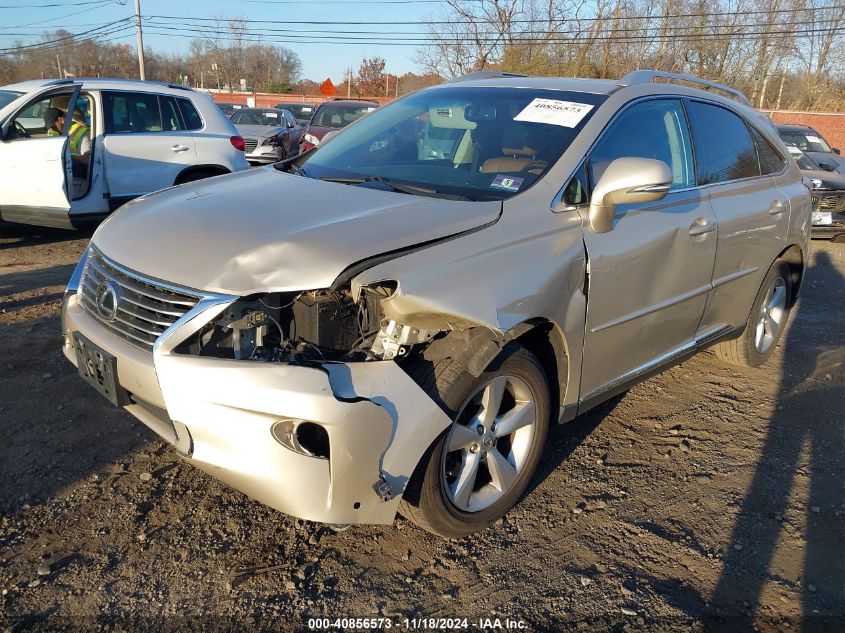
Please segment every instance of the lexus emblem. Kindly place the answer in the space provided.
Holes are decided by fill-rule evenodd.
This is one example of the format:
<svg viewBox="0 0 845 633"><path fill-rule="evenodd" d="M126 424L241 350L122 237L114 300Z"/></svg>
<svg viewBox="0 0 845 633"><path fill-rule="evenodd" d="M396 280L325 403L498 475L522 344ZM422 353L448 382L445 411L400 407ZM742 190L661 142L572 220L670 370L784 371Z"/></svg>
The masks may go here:
<svg viewBox="0 0 845 633"><path fill-rule="evenodd" d="M98 314L106 321L112 321L116 318L118 307L118 303L120 296L120 286L113 280L100 282L96 289L96 306Z"/></svg>

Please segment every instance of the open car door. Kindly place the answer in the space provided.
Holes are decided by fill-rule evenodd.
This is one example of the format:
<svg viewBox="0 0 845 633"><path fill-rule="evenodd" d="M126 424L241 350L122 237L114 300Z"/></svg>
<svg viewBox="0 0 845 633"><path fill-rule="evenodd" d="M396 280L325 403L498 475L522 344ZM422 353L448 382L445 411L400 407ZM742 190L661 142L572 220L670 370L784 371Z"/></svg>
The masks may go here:
<svg viewBox="0 0 845 633"><path fill-rule="evenodd" d="M70 227L69 213L71 205L67 184L72 182L72 167L70 155L68 133L72 121L70 116L65 118L65 125L61 135L48 136L43 121L39 127L27 127L27 123L34 125L32 117L28 117L29 111L36 106L54 99L61 100L68 99L66 110L72 112L82 86L78 84L44 92L2 124L0 147L0 214L4 220L49 226Z"/></svg>

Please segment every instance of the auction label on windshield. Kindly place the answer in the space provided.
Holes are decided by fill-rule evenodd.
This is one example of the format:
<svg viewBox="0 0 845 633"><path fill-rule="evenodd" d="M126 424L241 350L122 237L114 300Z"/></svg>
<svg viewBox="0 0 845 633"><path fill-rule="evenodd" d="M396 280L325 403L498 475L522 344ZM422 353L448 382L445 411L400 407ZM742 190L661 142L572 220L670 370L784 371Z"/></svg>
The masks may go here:
<svg viewBox="0 0 845 633"><path fill-rule="evenodd" d="M592 109L594 105L557 100L536 98L513 119L518 121L542 123L572 128L576 127L580 122Z"/></svg>

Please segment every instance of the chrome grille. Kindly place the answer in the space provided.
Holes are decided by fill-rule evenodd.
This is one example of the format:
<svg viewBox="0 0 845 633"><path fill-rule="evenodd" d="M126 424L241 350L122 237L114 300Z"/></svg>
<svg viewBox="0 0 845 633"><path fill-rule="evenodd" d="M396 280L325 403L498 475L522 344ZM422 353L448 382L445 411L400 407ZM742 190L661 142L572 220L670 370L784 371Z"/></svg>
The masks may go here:
<svg viewBox="0 0 845 633"><path fill-rule="evenodd" d="M845 196L837 195L833 195L831 196L821 197L821 198L817 207L817 210L839 212L845 210Z"/></svg>
<svg viewBox="0 0 845 633"><path fill-rule="evenodd" d="M244 141L246 153L250 153L254 151L258 145L258 140L253 138L244 138Z"/></svg>
<svg viewBox="0 0 845 633"><path fill-rule="evenodd" d="M92 247L89 254L80 282L79 292L82 305L88 313L115 334L142 349L151 351L154 343L163 332L197 304L201 297L187 290L174 288L153 282L121 267L107 258ZM115 282L119 287L116 315L111 320L103 318L97 305L97 287L110 281Z"/></svg>

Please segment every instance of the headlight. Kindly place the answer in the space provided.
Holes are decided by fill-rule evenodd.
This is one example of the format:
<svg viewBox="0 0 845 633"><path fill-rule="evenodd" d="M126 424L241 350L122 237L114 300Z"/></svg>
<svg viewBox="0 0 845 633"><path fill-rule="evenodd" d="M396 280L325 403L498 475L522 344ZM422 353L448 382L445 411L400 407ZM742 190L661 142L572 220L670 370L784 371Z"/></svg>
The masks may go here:
<svg viewBox="0 0 845 633"><path fill-rule="evenodd" d="M311 134L305 134L303 138L306 142L310 143L315 146L320 144L320 139L319 139L315 136Z"/></svg>
<svg viewBox="0 0 845 633"><path fill-rule="evenodd" d="M822 180L816 179L812 179L811 181L813 190L814 189L821 189L823 185L823 184Z"/></svg>
<svg viewBox="0 0 845 633"><path fill-rule="evenodd" d="M282 139L278 136L272 136L262 140L260 143L260 146L271 146L275 145L280 144Z"/></svg>

